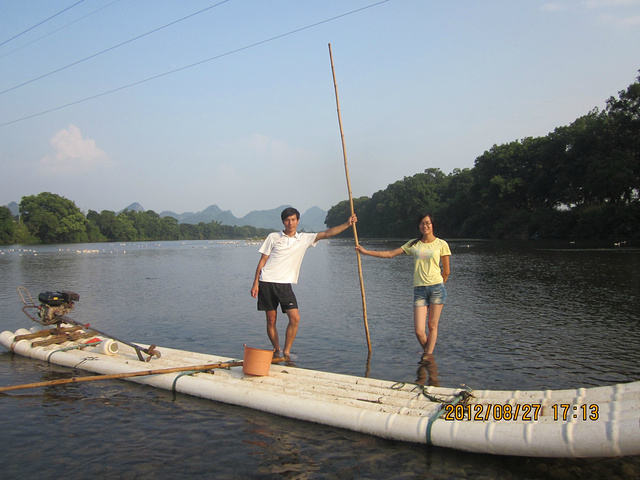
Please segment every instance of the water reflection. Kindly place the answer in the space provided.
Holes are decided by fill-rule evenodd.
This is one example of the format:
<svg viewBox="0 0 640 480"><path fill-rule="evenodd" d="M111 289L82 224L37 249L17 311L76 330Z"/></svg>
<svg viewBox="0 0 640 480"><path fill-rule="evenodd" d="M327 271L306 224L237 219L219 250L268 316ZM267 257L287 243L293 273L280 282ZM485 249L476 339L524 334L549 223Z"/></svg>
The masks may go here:
<svg viewBox="0 0 640 480"><path fill-rule="evenodd" d="M448 282L449 299L440 322L438 346L434 358L422 359L413 331L410 258L400 257L389 262L362 260L372 352L367 356L357 265L352 241L332 240L308 251L296 291L303 312L295 350L297 367L354 375L406 382L429 386L510 389L577 388L640 380L640 250L551 248L544 245L451 241L453 273ZM451 451L401 443L293 420L123 382L81 384L3 396L0 405L0 460L3 478L58 478L61 470L75 477L148 478L239 478L243 477L342 478L436 477L441 478L521 478L574 477L577 470L583 478L640 477L640 457L602 460L509 459ZM259 244L202 242L83 246L66 251L54 246L37 246L37 254L6 250L0 257L0 316L5 330L31 326L15 288L23 285L34 293L65 288L81 294L73 317L131 341L241 358L244 344L268 348L263 316L247 292L253 279ZM7 353L0 354L0 384L7 385L35 382L76 372ZM50 463L62 451L74 451L73 464ZM46 417L48 438L42 442L42 419ZM388 241L377 246L382 250L401 243Z"/></svg>
<svg viewBox="0 0 640 480"><path fill-rule="evenodd" d="M440 383L438 377L438 367L433 354L423 354L418 364L416 384L427 386L439 387Z"/></svg>
<svg viewBox="0 0 640 480"><path fill-rule="evenodd" d="M300 440L295 432L284 430L276 430L273 423L269 421L268 417L261 417L257 416L245 424L245 439L242 441L250 447L254 455L258 455L258 474L282 478L287 477L294 478L298 475L307 475L319 470L321 466L316 459L306 454L300 447Z"/></svg>

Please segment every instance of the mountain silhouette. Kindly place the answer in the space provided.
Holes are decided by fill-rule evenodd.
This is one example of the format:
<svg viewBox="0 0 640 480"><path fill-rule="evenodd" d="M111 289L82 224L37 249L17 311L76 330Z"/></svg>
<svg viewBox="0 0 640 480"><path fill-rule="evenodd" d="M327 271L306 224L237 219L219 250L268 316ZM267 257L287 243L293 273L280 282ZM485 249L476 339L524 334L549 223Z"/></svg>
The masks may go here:
<svg viewBox="0 0 640 480"><path fill-rule="evenodd" d="M280 216L283 209L290 205L283 205L273 209L267 210L255 210L250 212L241 218L236 218L230 210L222 210L216 205L211 205L200 212L187 212L179 214L171 211L164 211L159 214L162 217L170 216L177 219L179 223L196 224L201 222L208 223L212 221L220 222L221 224L233 226L244 226L248 225L258 228L265 228L278 230L282 228L282 222ZM317 207L311 207L301 215L298 231L318 232L327 228L324 222L327 212Z"/></svg>
<svg viewBox="0 0 640 480"><path fill-rule="evenodd" d="M268 210L253 210L241 218L236 218L230 210L223 210L214 204L199 212L186 212L178 214L171 211L164 211L159 213L159 217L172 217L177 219L179 223L193 224L206 223L213 221L219 222L224 225L237 226L250 226L278 230L282 228L282 222L280 216L283 209L290 205L282 205L276 208ZM298 231L317 232L323 231L327 228L324 222L327 212L315 206L302 213ZM136 212L146 211L140 203L134 202L120 211L128 210ZM19 206L15 201L6 205L14 216L19 214Z"/></svg>

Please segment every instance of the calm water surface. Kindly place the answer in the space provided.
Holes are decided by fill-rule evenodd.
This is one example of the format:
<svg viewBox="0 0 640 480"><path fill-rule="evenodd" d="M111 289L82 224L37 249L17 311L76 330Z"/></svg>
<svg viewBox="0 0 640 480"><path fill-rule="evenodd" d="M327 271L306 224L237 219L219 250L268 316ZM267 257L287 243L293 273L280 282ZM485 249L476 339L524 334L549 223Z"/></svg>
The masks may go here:
<svg viewBox="0 0 640 480"><path fill-rule="evenodd" d="M640 380L640 250L610 245L599 248L584 248L571 244L515 244L452 240L452 274L447 285L449 300L441 319L434 365L428 371L419 367L420 349L412 331L411 258L403 257L387 260L362 257L372 355L368 359L356 258L351 241L332 240L308 251L296 290L303 318L293 350L296 366L408 382L424 381L452 388L463 384L476 389L534 389L587 387ZM0 477L5 478L216 478L585 478L640 478L640 457L597 460L507 458L472 454L389 441L332 428L296 421L120 381L104 381L20 391L0 398ZM259 255L259 245L249 242L186 242L64 245L40 247L0 247L0 329L5 330L36 326L22 312L17 286L26 286L35 297L41 291L66 289L80 293L73 317L123 339L241 358L244 344L269 349L263 318L249 294ZM1 352L0 359L1 386L69 377L78 372ZM361 241L367 248L394 249L403 241ZM281 337L286 323L280 320Z"/></svg>

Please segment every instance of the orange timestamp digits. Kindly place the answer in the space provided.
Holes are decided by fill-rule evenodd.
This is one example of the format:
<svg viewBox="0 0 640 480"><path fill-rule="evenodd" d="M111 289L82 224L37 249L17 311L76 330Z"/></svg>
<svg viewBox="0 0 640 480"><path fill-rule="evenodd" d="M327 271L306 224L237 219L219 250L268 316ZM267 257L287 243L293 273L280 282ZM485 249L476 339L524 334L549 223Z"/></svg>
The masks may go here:
<svg viewBox="0 0 640 480"><path fill-rule="evenodd" d="M450 421L456 420L487 421L498 421L502 420L511 421L515 421L519 420L526 421L538 421L542 406L541 404L478 404L474 405L448 404L445 407L444 419Z"/></svg>
<svg viewBox="0 0 640 480"><path fill-rule="evenodd" d="M519 404L477 404L473 405L451 404L445 405L443 419L449 421L460 421L464 420L473 421L539 421L542 410L542 405L533 403L529 404ZM569 418L594 421L599 419L599 408L597 404L585 405L555 404L551 406L554 421L565 421Z"/></svg>
<svg viewBox="0 0 640 480"><path fill-rule="evenodd" d="M571 418L586 421L588 420L595 421L599 419L599 408L598 404L583 405L561 404L554 404L552 407L554 420L559 420L566 421Z"/></svg>

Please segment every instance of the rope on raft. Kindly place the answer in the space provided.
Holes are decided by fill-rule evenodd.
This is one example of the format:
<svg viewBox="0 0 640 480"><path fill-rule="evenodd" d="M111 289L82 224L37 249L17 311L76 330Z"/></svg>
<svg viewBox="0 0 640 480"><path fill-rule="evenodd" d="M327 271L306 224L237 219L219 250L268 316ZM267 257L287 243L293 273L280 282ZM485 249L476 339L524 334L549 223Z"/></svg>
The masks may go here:
<svg viewBox="0 0 640 480"><path fill-rule="evenodd" d="M428 387L418 384L408 384L413 386L412 391L419 391L418 395L422 395L432 402L442 404L441 409L431 417L429 419L426 430L426 441L427 445L432 445L431 434L434 422L445 412L447 405L455 405L459 403L463 405L467 404L469 399L473 397L472 393L472 389L463 384L464 390L460 391L451 401L446 401L428 392ZM396 390L400 390L408 383L404 382L397 382L389 388Z"/></svg>
<svg viewBox="0 0 640 480"><path fill-rule="evenodd" d="M47 355L46 361L50 364L50 357L55 353L62 352L79 349L87 347L97 346L104 342L104 340L99 340L99 341L88 343L81 344L62 348L54 350Z"/></svg>
<svg viewBox="0 0 640 480"><path fill-rule="evenodd" d="M194 370L192 371L186 371L176 376L172 384L172 392L175 393L177 392L176 389L177 380L181 377L187 375L191 375L208 371L212 373L211 370ZM239 362L239 360L233 360L229 363ZM230 366L223 369L230 370Z"/></svg>
<svg viewBox="0 0 640 480"><path fill-rule="evenodd" d="M198 373L198 371L187 371L179 374L175 377L173 382L172 385L172 392L176 393L176 386L178 379L182 377L182 376L196 374L194 373Z"/></svg>
<svg viewBox="0 0 640 480"><path fill-rule="evenodd" d="M431 394L428 390L428 386L403 382L397 382L389 388L396 390L400 390L406 385L412 385L413 387L411 391L419 391L418 395L422 395L432 402L446 404L452 402L448 402L443 399L437 397L436 395L445 396L450 396L446 394ZM466 398L463 398L463 404L466 404L467 400L472 396L471 393L472 389L463 385L465 389L459 393L456 397L461 396L466 396ZM459 399L454 403L459 403L460 399Z"/></svg>
<svg viewBox="0 0 640 480"><path fill-rule="evenodd" d="M447 405L455 405L459 403L464 405L468 402L469 398L473 397L471 388L464 386L466 390L463 390L455 396L453 400L449 402L443 402L442 408L434 415L430 418L427 425L426 434L426 445L432 445L431 434L434 422L439 419L443 412L445 412Z"/></svg>

